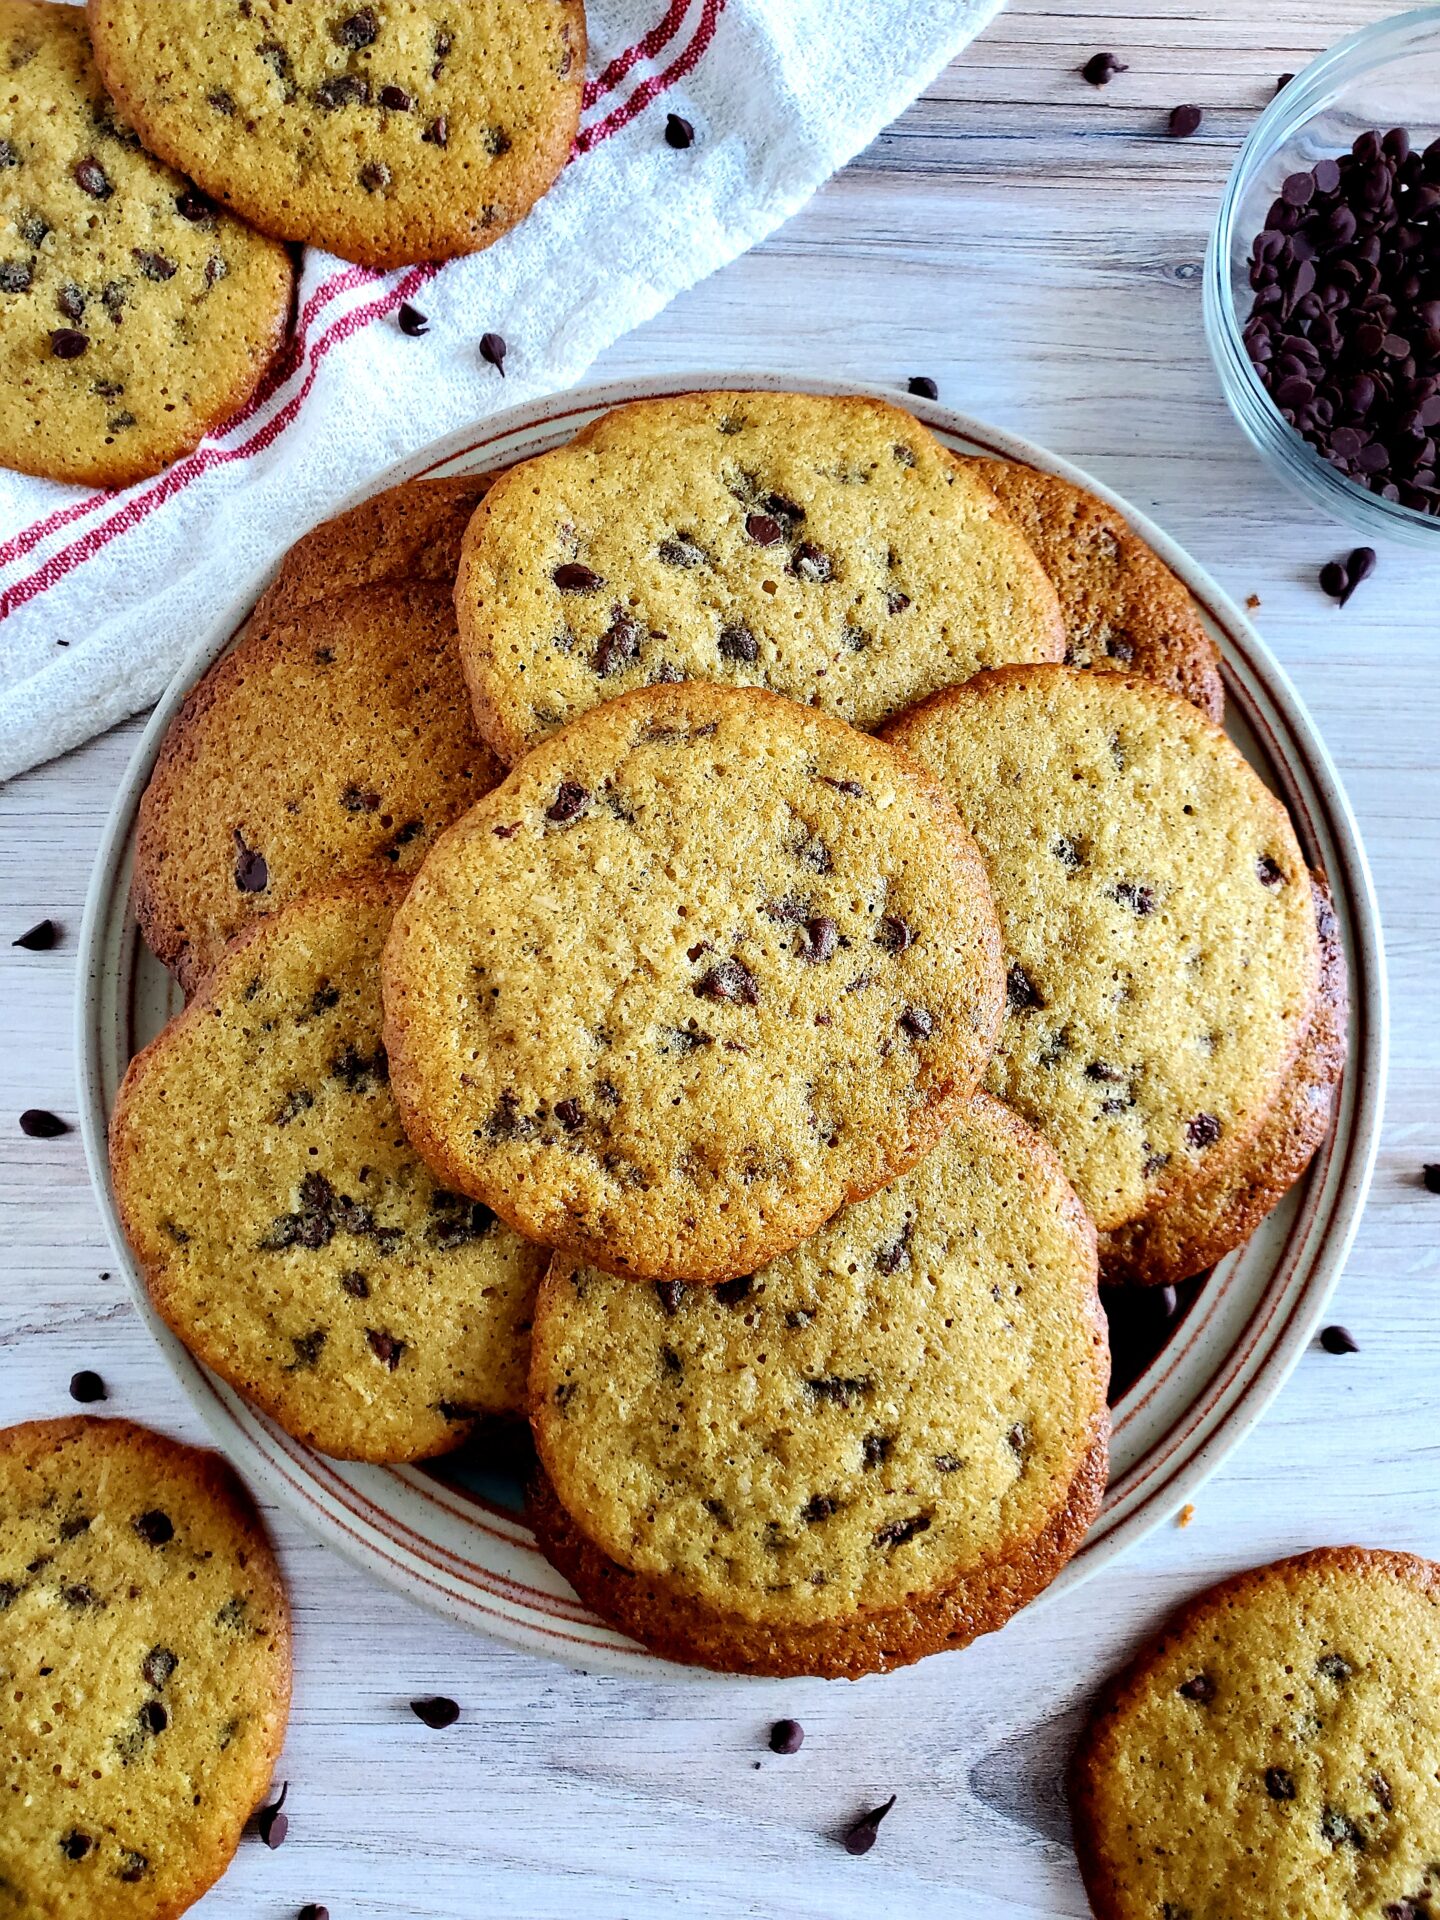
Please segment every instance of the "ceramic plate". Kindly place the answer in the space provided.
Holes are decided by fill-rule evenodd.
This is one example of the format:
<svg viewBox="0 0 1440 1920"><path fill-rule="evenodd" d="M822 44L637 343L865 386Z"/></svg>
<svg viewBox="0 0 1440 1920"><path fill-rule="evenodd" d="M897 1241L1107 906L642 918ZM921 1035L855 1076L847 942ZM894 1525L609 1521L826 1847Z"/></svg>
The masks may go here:
<svg viewBox="0 0 1440 1920"><path fill-rule="evenodd" d="M1329 875L1349 964L1352 1006L1349 1062L1331 1134L1303 1181L1249 1243L1191 1290L1115 1406L1111 1482L1100 1519L1047 1598L1068 1592L1168 1517L1246 1434L1278 1390L1316 1327L1359 1222L1378 1139L1385 1069L1386 1003L1382 945L1372 884L1351 811L1322 742L1284 674L1241 612L1173 541L1089 476L1041 450L931 402L904 403L952 448L1029 461L1109 497L1190 587L1222 652L1231 735L1290 810L1308 859ZM189 688L234 641L256 597L252 593L209 633L159 704L122 786L102 842L83 921L77 1039L85 1145L104 1216L138 1306L183 1387L225 1450L254 1482L366 1570L451 1617L522 1647L588 1666L654 1673L665 1664L598 1622L537 1552L522 1517L518 1481L491 1462L454 1455L430 1468L383 1468L334 1462L292 1440L196 1362L154 1314L118 1226L104 1148L107 1118L127 1062L180 1004L169 978L143 948L128 906L136 809L166 728ZM791 378L700 376L615 383L555 396L453 436L376 478L355 500L409 478L501 467L557 446L616 403L729 384L823 392L835 389Z"/></svg>

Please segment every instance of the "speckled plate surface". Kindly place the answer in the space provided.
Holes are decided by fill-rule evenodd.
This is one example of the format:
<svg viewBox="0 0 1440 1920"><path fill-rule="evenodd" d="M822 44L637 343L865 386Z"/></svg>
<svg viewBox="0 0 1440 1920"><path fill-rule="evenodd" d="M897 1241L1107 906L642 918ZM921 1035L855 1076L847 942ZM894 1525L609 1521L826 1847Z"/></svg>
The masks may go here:
<svg viewBox="0 0 1440 1920"><path fill-rule="evenodd" d="M1154 525L1083 472L1035 447L934 403L902 401L952 448L1031 462L1111 498L1190 588L1222 653L1231 737L1290 808L1307 858L1328 873L1350 968L1351 1053L1332 1131L1304 1180L1245 1247L1222 1263L1153 1341L1144 1367L1115 1404L1111 1482L1102 1513L1083 1548L1044 1598L1052 1603L1153 1529L1182 1504L1260 1417L1315 1329L1358 1227L1377 1145L1385 1079L1387 1019L1383 948L1370 874L1348 802L1308 714L1248 620L1193 561ZM85 1147L103 1214L140 1310L185 1390L226 1452L253 1481L363 1568L447 1615L519 1646L585 1666L656 1673L667 1665L598 1622L540 1556L522 1518L517 1477L494 1457L455 1455L426 1468L381 1468L331 1461L292 1440L194 1360L154 1313L119 1228L105 1154L105 1124L127 1061L179 1006L178 990L142 945L128 905L136 810L167 725L191 686L233 642L251 610L248 597L206 636L155 711L116 799L100 848L82 927L76 1038ZM355 500L410 478L501 467L564 443L602 411L626 401L731 385L827 392L834 387L787 377L712 375L622 382L557 395L452 436L373 480Z"/></svg>

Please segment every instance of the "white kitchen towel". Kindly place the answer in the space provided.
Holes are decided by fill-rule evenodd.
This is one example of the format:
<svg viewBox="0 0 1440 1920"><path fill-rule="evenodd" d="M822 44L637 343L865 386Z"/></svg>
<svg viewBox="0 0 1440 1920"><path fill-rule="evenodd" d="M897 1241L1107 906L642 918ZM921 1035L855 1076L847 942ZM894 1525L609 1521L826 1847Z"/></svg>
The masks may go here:
<svg viewBox="0 0 1440 1920"><path fill-rule="evenodd" d="M867 144L997 12L1003 0L588 0L590 56L582 129L564 177L521 225L484 253L448 264L377 275L312 250L305 257L293 344L258 394L231 422L163 475L117 494L93 493L0 471L0 780L49 758L151 704L204 631L288 545L378 471L453 429L575 382L603 347L779 226L829 175ZM424 309L431 327L421 339L402 335L393 317L405 300ZM503 379L477 352L481 334L495 331L509 344ZM694 145L676 151L662 137L672 111L694 124Z"/></svg>

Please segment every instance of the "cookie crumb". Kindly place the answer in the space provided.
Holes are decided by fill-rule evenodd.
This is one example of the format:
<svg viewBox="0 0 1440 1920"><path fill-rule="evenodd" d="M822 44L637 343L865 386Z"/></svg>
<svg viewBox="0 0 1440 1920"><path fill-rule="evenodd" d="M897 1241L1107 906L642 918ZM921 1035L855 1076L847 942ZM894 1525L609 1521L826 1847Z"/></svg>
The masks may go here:
<svg viewBox="0 0 1440 1920"><path fill-rule="evenodd" d="M1186 1503L1179 1512L1176 1518L1176 1525L1180 1528L1187 1528L1194 1518L1195 1508L1192 1503Z"/></svg>

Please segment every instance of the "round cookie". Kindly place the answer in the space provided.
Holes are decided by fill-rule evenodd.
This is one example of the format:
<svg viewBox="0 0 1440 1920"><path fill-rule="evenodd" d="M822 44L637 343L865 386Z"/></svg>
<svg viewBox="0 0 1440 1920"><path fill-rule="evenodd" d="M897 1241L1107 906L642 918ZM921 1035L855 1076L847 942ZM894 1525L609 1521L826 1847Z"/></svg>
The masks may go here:
<svg viewBox="0 0 1440 1920"><path fill-rule="evenodd" d="M551 186L570 157L579 119L586 55L584 0L378 0L373 6L333 0L89 0L88 12L99 68L145 143L265 233L315 245L379 270L479 251L513 227Z"/></svg>
<svg viewBox="0 0 1440 1920"><path fill-rule="evenodd" d="M1065 664L1102 670L1133 671L1155 680L1190 701L1217 723L1223 718L1224 695L1219 656L1188 590L1115 509L1097 496L1058 477L1021 463L981 458L964 463L983 478L1023 530L1058 591L1066 629Z"/></svg>
<svg viewBox="0 0 1440 1920"><path fill-rule="evenodd" d="M316 526L290 548L251 616L253 625L266 626L356 589L404 579L440 582L452 588L469 517L492 481L488 474L411 481L374 495L361 504Z"/></svg>
<svg viewBox="0 0 1440 1920"><path fill-rule="evenodd" d="M933 770L979 843L993 884L1006 955L1008 1013L987 1084L1048 1135L1098 1227L1108 1231L1154 1213L1200 1181L1210 1182L1235 1165L1275 1103L1311 1020L1318 984L1318 946L1309 877L1286 812L1221 731L1188 704L1141 677L1052 666L1002 670L937 696L887 730L887 736Z"/></svg>
<svg viewBox="0 0 1440 1920"><path fill-rule="evenodd" d="M139 809L133 903L145 940L190 993L236 932L315 888L371 867L412 873L441 830L495 784L504 771L476 738L455 653L453 606L444 580L397 580L358 588L285 612L278 584L267 597L271 617L252 620L243 637L194 688L168 730Z"/></svg>
<svg viewBox="0 0 1440 1920"><path fill-rule="evenodd" d="M1407 1554L1351 1547L1316 1550L1227 1580L1186 1606L1111 1684L1092 1713L1072 1764L1071 1793L1077 1855L1097 1920L1232 1920L1240 1915L1305 1920L1425 1920L1440 1905L1440 1794L1434 1754L1440 1745L1440 1567Z"/></svg>
<svg viewBox="0 0 1440 1920"><path fill-rule="evenodd" d="M379 967L382 944L407 882L375 876L302 898L236 939L188 1007L129 1065L109 1127L112 1179L125 1230L158 1311L193 1352L296 1437L337 1457L379 1461L420 1460L459 1447L482 1418L522 1411L530 1306L546 1257L481 1207L441 1188L406 1140L389 1087L380 1029Z"/></svg>
<svg viewBox="0 0 1440 1920"><path fill-rule="evenodd" d="M532 1427L545 1482L536 1491L537 1532L588 1601L623 1629L672 1656L730 1670L847 1675L890 1668L996 1628L1055 1575L1094 1517L1104 1485L1108 1352L1098 1303L1093 1229L1048 1146L1007 1108L982 1093L919 1166L830 1220L814 1237L754 1275L711 1289L616 1279L556 1256L536 1307L530 1383Z"/></svg>
<svg viewBox="0 0 1440 1920"><path fill-rule="evenodd" d="M254 1808L264 1797L285 1736L291 1681L289 1614L281 1575L264 1528L246 1492L223 1460L122 1420L78 1417L29 1423L0 1432L0 1732L6 1796L0 1828L0 1914L68 1920L169 1920L187 1910L226 1869Z"/></svg>
<svg viewBox="0 0 1440 1920"><path fill-rule="evenodd" d="M1321 960L1319 994L1308 1031L1279 1094L1256 1137L1230 1172L1198 1185L1154 1215L1101 1236L1101 1262L1106 1281L1139 1285L1175 1285L1214 1266L1226 1253L1243 1244L1303 1174L1328 1131L1347 1050L1348 1000L1345 958L1329 890L1322 874L1311 874Z"/></svg>
<svg viewBox="0 0 1440 1920"><path fill-rule="evenodd" d="M284 338L289 315L294 272L286 250L216 209L183 178L144 151L117 113L94 66L83 11L42 0L0 0L0 65L9 79L0 111L0 464L56 480L117 488L156 472L194 446L250 396Z"/></svg>
<svg viewBox="0 0 1440 1920"><path fill-rule="evenodd" d="M631 404L601 417L568 445L514 468L491 489L468 531L456 592L464 664L481 733L509 763L561 726L617 693L650 683L692 679L768 687L870 730L922 696L1000 663L1060 660L1065 636L1057 598L1034 553L988 489L907 412L869 398L721 391Z"/></svg>
<svg viewBox="0 0 1440 1920"><path fill-rule="evenodd" d="M638 1277L719 1280L747 1272L805 1237L842 1204L892 1180L933 1144L983 1074L1004 1005L994 908L977 851L932 779L889 747L770 693L692 683L638 690L594 711L537 748L439 841L396 917L384 964L385 1035L396 1094L409 1136L445 1182L484 1201L529 1237Z"/></svg>

